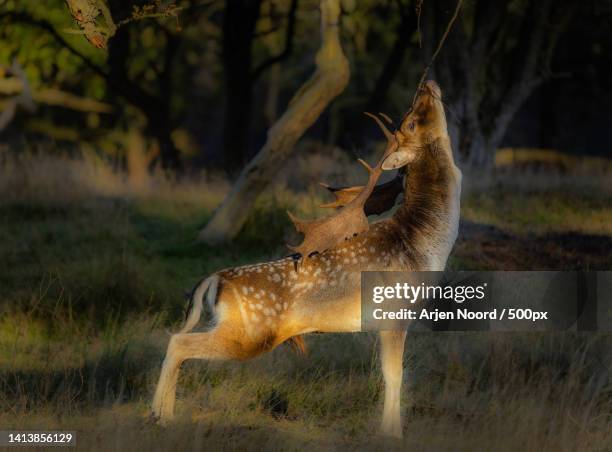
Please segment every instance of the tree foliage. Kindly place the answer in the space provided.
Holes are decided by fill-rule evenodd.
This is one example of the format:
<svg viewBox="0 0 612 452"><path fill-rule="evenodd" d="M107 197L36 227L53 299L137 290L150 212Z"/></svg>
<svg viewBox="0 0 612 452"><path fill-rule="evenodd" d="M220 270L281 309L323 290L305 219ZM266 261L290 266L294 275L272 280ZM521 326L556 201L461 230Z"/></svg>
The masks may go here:
<svg viewBox="0 0 612 452"><path fill-rule="evenodd" d="M135 128L143 137L146 148L159 150L150 164L180 171L192 156L201 164L223 166L231 175L239 172L265 141L266 130L286 107L293 93L311 75L313 56L317 50L318 0L175 0L1 0L0 5L0 111L15 107L0 139L18 149L20 143L40 140L79 150L84 146L126 165L130 133ZM506 3L465 0L459 17L430 75L442 85L456 144L464 161L486 166L491 164L493 152L503 141L508 128L524 104L537 93L537 89L560 74L580 70L559 65L559 41L568 47L568 29L582 30L585 49L598 47L600 54L610 51L597 32L611 14L602 2L512 0ZM384 111L397 119L413 97L415 86L456 4L455 0L342 0L340 39L351 65L352 79L345 91L318 120L309 135L350 150L362 146L376 136L373 128L363 128L362 111ZM35 110L26 108L14 99L25 85L32 91ZM593 23L577 28L575 16ZM14 74L15 63L23 70L23 81Z"/></svg>

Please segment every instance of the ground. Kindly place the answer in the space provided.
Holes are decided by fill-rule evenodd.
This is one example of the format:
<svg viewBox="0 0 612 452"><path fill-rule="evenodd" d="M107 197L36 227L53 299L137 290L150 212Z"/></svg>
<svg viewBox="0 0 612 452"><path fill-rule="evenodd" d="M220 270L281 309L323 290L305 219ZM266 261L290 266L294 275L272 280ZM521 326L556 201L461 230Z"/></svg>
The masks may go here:
<svg viewBox="0 0 612 452"><path fill-rule="evenodd" d="M187 362L180 377L176 422L165 428L150 422L149 406L170 331L177 331L185 304L184 294L203 276L221 268L277 257L285 253L284 242L296 242L284 212L287 207L304 215L313 214L320 194L277 187L261 201L240 238L230 246L210 247L193 241L228 185L214 182L158 183L147 193L132 193L116 175L50 162L45 167L15 166L0 181L0 342L0 424L3 429L77 429L79 450L175 450L208 448L294 450L310 447L326 450L382 449L439 450L564 450L612 448L612 376L609 334L566 334L415 333L408 336L406 356L404 440L389 440L376 435L382 408L382 379L377 359L377 337L367 334L307 336L308 354L301 357L285 346L246 364ZM496 175L495 184L466 174L460 235L448 266L458 269L608 269L612 251L612 215L608 178L537 175L510 172ZM538 184L523 181L538 176Z"/></svg>

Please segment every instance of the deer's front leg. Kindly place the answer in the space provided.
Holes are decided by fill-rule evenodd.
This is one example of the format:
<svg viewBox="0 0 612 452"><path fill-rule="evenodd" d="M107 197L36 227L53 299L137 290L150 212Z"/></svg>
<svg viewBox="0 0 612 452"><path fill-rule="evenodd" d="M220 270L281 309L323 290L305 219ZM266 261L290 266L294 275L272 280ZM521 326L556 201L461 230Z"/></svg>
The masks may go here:
<svg viewBox="0 0 612 452"><path fill-rule="evenodd" d="M402 437L402 430L400 406L402 378L403 376L403 354L406 335L406 331L380 331L381 345L381 364L385 387L384 408L381 429L383 434L400 438Z"/></svg>

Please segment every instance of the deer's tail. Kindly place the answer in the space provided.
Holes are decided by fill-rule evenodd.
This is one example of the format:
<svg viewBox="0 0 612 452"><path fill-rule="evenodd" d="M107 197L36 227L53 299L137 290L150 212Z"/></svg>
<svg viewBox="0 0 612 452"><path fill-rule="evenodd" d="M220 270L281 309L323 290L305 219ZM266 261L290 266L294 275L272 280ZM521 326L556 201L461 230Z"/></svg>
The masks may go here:
<svg viewBox="0 0 612 452"><path fill-rule="evenodd" d="M187 308L186 319L185 324L180 331L181 334L191 331L199 321L202 313L204 295L206 295L207 304L211 312L214 312L214 308L216 302L219 279L218 275L215 274L201 281L194 289Z"/></svg>

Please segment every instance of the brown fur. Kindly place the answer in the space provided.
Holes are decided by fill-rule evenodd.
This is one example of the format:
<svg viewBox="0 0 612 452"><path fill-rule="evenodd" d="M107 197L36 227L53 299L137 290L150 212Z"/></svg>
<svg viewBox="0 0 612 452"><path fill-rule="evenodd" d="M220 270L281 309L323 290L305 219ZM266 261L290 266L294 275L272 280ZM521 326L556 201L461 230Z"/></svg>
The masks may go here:
<svg viewBox="0 0 612 452"><path fill-rule="evenodd" d="M446 129L446 123L437 85L429 83L402 124L402 149L411 156L404 178L404 202L391 218L371 224L367 232L347 239L333 247L302 261L297 267L291 258L223 270L207 280L195 293L209 292L209 303L215 311L216 326L207 333L187 333L195 324L201 310L200 298L196 317L188 321L188 327L171 339L153 403L154 412L163 419L172 417L179 364L188 358L245 360L267 352L285 341L304 353L305 345L302 335L311 332L347 332L361 330L360 277L362 271L408 271L443 270L457 233L461 174L455 166ZM381 332L383 371L386 380L385 405L382 427L388 434L402 434L399 419L399 392L402 368L401 361L405 332Z"/></svg>

